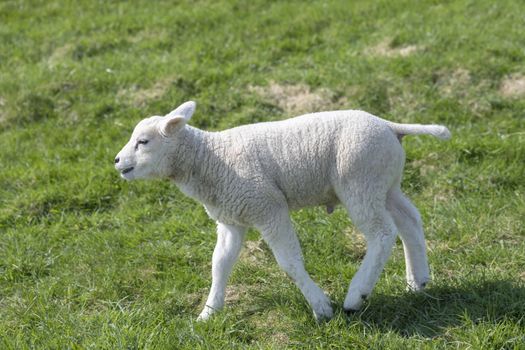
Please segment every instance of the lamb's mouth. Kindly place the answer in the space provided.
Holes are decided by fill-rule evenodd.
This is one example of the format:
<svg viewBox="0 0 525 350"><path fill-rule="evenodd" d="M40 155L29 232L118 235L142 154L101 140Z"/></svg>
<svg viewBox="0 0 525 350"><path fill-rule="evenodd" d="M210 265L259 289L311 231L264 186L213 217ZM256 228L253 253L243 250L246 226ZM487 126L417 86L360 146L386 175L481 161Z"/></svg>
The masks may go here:
<svg viewBox="0 0 525 350"><path fill-rule="evenodd" d="M131 167L127 168L121 171L121 175L122 173L123 175L128 173L132 171L134 168L135 167Z"/></svg>

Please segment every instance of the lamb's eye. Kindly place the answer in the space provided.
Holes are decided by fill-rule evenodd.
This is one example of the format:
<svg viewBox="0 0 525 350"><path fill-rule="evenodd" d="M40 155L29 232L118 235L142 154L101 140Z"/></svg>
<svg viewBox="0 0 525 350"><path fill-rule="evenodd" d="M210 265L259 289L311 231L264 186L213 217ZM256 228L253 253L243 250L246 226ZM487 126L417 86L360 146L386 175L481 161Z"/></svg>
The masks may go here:
<svg viewBox="0 0 525 350"><path fill-rule="evenodd" d="M138 140L135 146L135 150L138 150L138 148L140 144L144 145L148 143L150 141L148 140L140 139L142 140Z"/></svg>

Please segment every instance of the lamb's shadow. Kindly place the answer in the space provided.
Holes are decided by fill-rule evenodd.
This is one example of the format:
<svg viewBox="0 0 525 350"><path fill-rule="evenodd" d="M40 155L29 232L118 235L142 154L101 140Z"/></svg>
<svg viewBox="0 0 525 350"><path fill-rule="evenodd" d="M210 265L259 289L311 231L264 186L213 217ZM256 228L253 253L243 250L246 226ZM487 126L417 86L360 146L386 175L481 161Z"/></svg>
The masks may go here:
<svg viewBox="0 0 525 350"><path fill-rule="evenodd" d="M461 325L466 322L479 323L498 323L505 320L515 323L520 323L524 321L525 307L525 284L508 280L494 280L490 281L469 282L454 286L443 285L432 287L423 293L412 293L408 292L398 296L379 294L374 294L364 310L356 313L347 318L349 323L360 322L383 331L392 331L406 337L415 336L432 337L442 335L448 328Z"/></svg>

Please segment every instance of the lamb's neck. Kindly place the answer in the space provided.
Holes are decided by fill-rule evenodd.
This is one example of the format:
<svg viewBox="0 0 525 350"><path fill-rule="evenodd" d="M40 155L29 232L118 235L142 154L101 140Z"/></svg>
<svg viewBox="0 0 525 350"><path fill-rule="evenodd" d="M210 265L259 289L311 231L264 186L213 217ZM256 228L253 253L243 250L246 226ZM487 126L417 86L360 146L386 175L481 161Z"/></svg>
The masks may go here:
<svg viewBox="0 0 525 350"><path fill-rule="evenodd" d="M178 185L180 189L188 195L204 202L207 202L207 196L213 196L214 188L214 184L221 176L223 172L221 168L225 164L221 161L223 149L220 146L219 133L207 132L187 125L182 131L177 143L176 150L177 156L173 160L171 173L169 177Z"/></svg>

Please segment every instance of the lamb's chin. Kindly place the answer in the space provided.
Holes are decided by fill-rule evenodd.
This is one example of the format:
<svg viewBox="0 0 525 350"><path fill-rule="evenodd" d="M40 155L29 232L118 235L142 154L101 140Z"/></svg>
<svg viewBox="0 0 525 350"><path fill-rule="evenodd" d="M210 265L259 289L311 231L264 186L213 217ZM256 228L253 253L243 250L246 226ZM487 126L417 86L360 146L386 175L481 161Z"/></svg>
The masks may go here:
<svg viewBox="0 0 525 350"><path fill-rule="evenodd" d="M127 173L120 173L121 178L122 178L128 181L135 179L134 172L129 172Z"/></svg>

